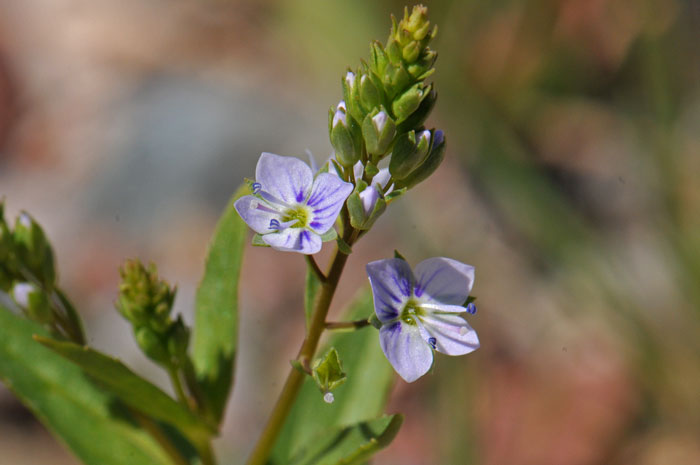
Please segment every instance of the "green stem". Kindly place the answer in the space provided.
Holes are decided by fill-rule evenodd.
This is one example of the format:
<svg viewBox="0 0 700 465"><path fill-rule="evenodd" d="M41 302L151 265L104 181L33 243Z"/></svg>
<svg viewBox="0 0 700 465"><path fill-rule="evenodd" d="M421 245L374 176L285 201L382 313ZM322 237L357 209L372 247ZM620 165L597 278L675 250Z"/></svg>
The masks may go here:
<svg viewBox="0 0 700 465"><path fill-rule="evenodd" d="M343 322L326 322L324 327L328 330L353 330L360 329L366 327L370 325L369 319L362 319L364 320L359 320Z"/></svg>
<svg viewBox="0 0 700 465"><path fill-rule="evenodd" d="M304 380L305 374L293 367L290 371L282 391L274 407L267 424L264 429L248 460L247 465L264 465L267 461L273 446L295 401ZM347 255L336 249L335 255L325 282L322 286L311 321L307 335L299 351L297 358L303 366L308 364L316 352L320 338L325 328L325 320L344 267L348 259ZM359 230L345 229L344 240L351 246L359 235Z"/></svg>
<svg viewBox="0 0 700 465"><path fill-rule="evenodd" d="M320 282L323 283L327 280L327 278L316 262L312 255L305 255L308 264Z"/></svg>
<svg viewBox="0 0 700 465"><path fill-rule="evenodd" d="M179 370L171 366L166 368L169 375L170 379L175 391L177 397L179 401L189 409L190 409L190 402L183 388L179 375Z"/></svg>

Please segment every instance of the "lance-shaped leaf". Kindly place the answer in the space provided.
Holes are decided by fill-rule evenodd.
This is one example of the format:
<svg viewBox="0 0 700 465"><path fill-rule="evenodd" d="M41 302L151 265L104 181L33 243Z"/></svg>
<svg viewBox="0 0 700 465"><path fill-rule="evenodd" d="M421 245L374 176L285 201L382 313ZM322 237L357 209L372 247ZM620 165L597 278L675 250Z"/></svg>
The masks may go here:
<svg viewBox="0 0 700 465"><path fill-rule="evenodd" d="M338 333L329 338L327 345L336 348L343 362L343 370L347 375L347 381L334 390L334 402L329 404L325 402L315 382L311 377L307 377L273 450L270 463L277 465L288 464L290 459L316 435L334 428L350 426L382 415L390 388L394 378L393 370L381 351L377 333L373 328L365 328L357 331ZM344 316L346 320L364 319L374 313L371 294L364 290ZM318 352L322 354L328 349L322 349Z"/></svg>
<svg viewBox="0 0 700 465"><path fill-rule="evenodd" d="M234 202L239 198L249 193L249 187L244 185L234 195L217 225L208 253L204 274L196 295L196 316L194 332L194 342L193 361L209 413L220 423L233 382L234 365L238 336L238 283L248 228L234 208Z"/></svg>
<svg viewBox="0 0 700 465"><path fill-rule="evenodd" d="M40 326L17 316L0 306L0 326L2 333L0 340L0 378L38 418L46 426L87 465L121 465L129 463L143 465L172 465L171 461L157 442L143 430L129 413L126 407L112 395L98 388L96 384L85 375L79 367L31 339L33 334L48 334Z"/></svg>
<svg viewBox="0 0 700 465"><path fill-rule="evenodd" d="M195 445L199 445L213 433L215 429L208 426L185 407L169 396L156 386L136 374L118 360L87 347L39 336L34 336L37 341L79 366L103 387L116 396L127 405L140 412L157 420L170 424L176 428Z"/></svg>
<svg viewBox="0 0 700 465"><path fill-rule="evenodd" d="M288 465L352 465L364 463L374 454L391 443L398 431L403 421L402 415L393 415L358 423L353 425L324 432L310 440L290 461Z"/></svg>

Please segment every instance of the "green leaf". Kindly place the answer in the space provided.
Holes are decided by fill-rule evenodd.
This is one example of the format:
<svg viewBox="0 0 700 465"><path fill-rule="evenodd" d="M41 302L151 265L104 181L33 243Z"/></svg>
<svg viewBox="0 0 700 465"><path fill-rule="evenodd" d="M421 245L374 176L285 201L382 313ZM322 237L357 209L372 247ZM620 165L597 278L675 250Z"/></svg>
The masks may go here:
<svg viewBox="0 0 700 465"><path fill-rule="evenodd" d="M49 334L37 324L19 317L0 306L0 326L2 333L0 340L0 378L40 420L70 448L86 465L119 465L128 464L151 465L171 465L172 462L158 444L138 425L125 406L113 396L98 388L94 382L86 376L79 367L33 340L32 334Z"/></svg>
<svg viewBox="0 0 700 465"><path fill-rule="evenodd" d="M234 201L250 192L245 184L234 195L217 225L208 253L204 274L196 295L196 316L194 334L193 362L209 412L220 423L233 382L235 356L238 337L238 284L247 232L247 227L234 208Z"/></svg>
<svg viewBox="0 0 700 465"><path fill-rule="evenodd" d="M322 242L327 242L335 240L338 236L337 232L335 228L331 228L325 233L320 236L322 240Z"/></svg>
<svg viewBox="0 0 700 465"><path fill-rule="evenodd" d="M351 465L363 463L375 453L389 444L395 437L403 421L403 416L397 414L359 423L342 428L337 428L320 434L299 450L288 464L292 465Z"/></svg>
<svg viewBox="0 0 700 465"><path fill-rule="evenodd" d="M251 245L258 247L270 247L270 245L264 242L262 238L263 237L261 234L257 233L255 234L254 234L252 239L251 241Z"/></svg>
<svg viewBox="0 0 700 465"><path fill-rule="evenodd" d="M345 242L340 236L337 238L337 242L338 248L339 250L346 255L350 255L352 253L352 249L350 245Z"/></svg>
<svg viewBox="0 0 700 465"><path fill-rule="evenodd" d="M317 275L310 266L307 265L305 288L304 302L306 325L307 331L310 326L314 308L315 298L320 288L321 283Z"/></svg>
<svg viewBox="0 0 700 465"><path fill-rule="evenodd" d="M175 426L182 434L196 445L207 438L215 429L209 427L187 409L154 385L136 374L118 360L85 346L80 346L71 342L64 342L41 336L35 336L36 340L53 351L81 367L83 371L99 382L101 386L116 396L127 405L140 412L155 419Z"/></svg>
<svg viewBox="0 0 700 465"><path fill-rule="evenodd" d="M335 400L331 405L326 403L315 382L311 377L307 377L301 389L297 400L289 415L272 453L271 464L279 465L288 464L291 457L297 454L304 445L319 433L334 428L349 426L382 415L390 388L394 379L393 369L386 359L380 347L377 332L369 327L358 331L334 333L329 339L326 347L335 346L343 361L343 369L347 374L347 381L333 392ZM373 313L372 297L370 291L364 291L353 303L343 319L352 320L367 318ZM325 348L318 352L324 354Z"/></svg>

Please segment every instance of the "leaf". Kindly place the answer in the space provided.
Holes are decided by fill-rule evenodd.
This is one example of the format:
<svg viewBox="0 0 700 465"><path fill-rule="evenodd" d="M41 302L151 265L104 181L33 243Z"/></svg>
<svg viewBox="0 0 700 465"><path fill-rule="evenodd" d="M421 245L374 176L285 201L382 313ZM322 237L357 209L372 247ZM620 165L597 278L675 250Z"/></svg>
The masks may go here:
<svg viewBox="0 0 700 465"><path fill-rule="evenodd" d="M247 232L247 227L234 208L234 204L237 199L249 193L248 187L243 185L234 195L217 225L209 250L206 262L204 275L197 291L194 337L193 364L205 398L209 413L213 415L217 422L221 421L233 382L235 358L238 336L238 286Z"/></svg>
<svg viewBox="0 0 700 465"><path fill-rule="evenodd" d="M314 437L296 454L288 464L292 465L350 465L363 463L375 453L390 444L396 435L403 421L403 416L398 414L358 423L344 428L337 428Z"/></svg>
<svg viewBox="0 0 700 465"><path fill-rule="evenodd" d="M71 342L65 342L45 337L35 336L37 341L80 367L103 387L116 396L127 405L144 414L157 420L173 425L187 438L194 444L201 444L215 429L209 427L187 409L150 382L140 377L118 360L85 346L80 346Z"/></svg>
<svg viewBox="0 0 700 465"><path fill-rule="evenodd" d="M257 233L255 234L254 234L252 239L251 241L251 245L258 247L270 247L270 245L265 242L262 238L263 237L261 234Z"/></svg>
<svg viewBox="0 0 700 465"><path fill-rule="evenodd" d="M2 333L0 340L0 378L38 418L42 423L62 440L83 462L89 465L121 465L129 463L143 465L171 465L172 462L161 448L136 422L125 407L113 396L99 389L94 382L87 377L78 366L32 340L32 334L49 334L37 324L14 315L7 309L0 307L0 326Z"/></svg>
<svg viewBox="0 0 700 465"><path fill-rule="evenodd" d="M311 267L312 266L307 265L305 288L304 302L306 325L307 331L310 326L313 313L316 296L320 288L321 283L316 274Z"/></svg>
<svg viewBox="0 0 700 465"><path fill-rule="evenodd" d="M339 427L344 427L380 416L383 412L389 391L394 379L394 372L380 348L377 332L369 327L357 331L335 333L327 340L326 349L321 349L318 353L324 353L330 345L336 348L343 362L343 371L347 373L347 381L333 392L335 400L332 404L325 403L312 377L307 377L273 450L270 463L277 465L287 464L292 456L296 455L304 445L320 432ZM345 319L352 320L367 318L374 312L370 291L363 291L346 313Z"/></svg>
<svg viewBox="0 0 700 465"><path fill-rule="evenodd" d="M320 236L323 242L327 242L335 240L338 236L337 231L334 229L336 228L332 228Z"/></svg>

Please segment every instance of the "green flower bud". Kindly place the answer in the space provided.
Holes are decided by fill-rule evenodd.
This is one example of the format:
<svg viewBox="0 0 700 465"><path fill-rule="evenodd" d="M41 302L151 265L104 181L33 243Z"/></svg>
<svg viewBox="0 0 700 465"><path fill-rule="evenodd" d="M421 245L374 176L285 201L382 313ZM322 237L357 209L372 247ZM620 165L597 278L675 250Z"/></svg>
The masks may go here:
<svg viewBox="0 0 700 465"><path fill-rule="evenodd" d="M382 97L379 90L368 74L363 74L360 78L359 82L360 92L360 98L364 109L368 112L381 105L382 101Z"/></svg>
<svg viewBox="0 0 700 465"><path fill-rule="evenodd" d="M371 162L369 162L365 165L364 169L364 173L367 177L369 179L373 178L373 177L379 173L379 170L377 166Z"/></svg>
<svg viewBox="0 0 700 465"><path fill-rule="evenodd" d="M388 68L384 75L383 82L388 96L391 100L399 93L409 85L411 81L411 77L403 64L400 64L396 67Z"/></svg>
<svg viewBox="0 0 700 465"><path fill-rule="evenodd" d="M378 110L376 109L366 116L362 125L362 134L364 138L367 150L370 155L380 156L386 153L393 141L396 131L396 126L394 120L389 116L385 110Z"/></svg>
<svg viewBox="0 0 700 465"><path fill-rule="evenodd" d="M46 294L33 283L20 282L15 284L12 290L12 296L15 302L25 311L29 318L41 324L47 324L53 322L53 316L50 303Z"/></svg>
<svg viewBox="0 0 700 465"><path fill-rule="evenodd" d="M332 108L329 113L330 131L330 141L335 150L337 162L346 167L352 167L361 158L361 143L359 139L360 132L357 124L351 116L346 114L345 102L341 101L334 112Z"/></svg>
<svg viewBox="0 0 700 465"><path fill-rule="evenodd" d="M171 288L167 282L159 279L156 267L152 263L147 269L139 260L128 260L120 270L121 280L119 295L116 305L121 314L135 326L148 326L161 334L169 328L171 323L169 317L176 292L176 288Z"/></svg>
<svg viewBox="0 0 700 465"><path fill-rule="evenodd" d="M336 348L331 348L322 359L317 359L314 363L312 369L312 376L322 393L324 393L324 400L328 403L332 403L334 399L331 391L343 384L347 379L346 375L342 370L342 366Z"/></svg>
<svg viewBox="0 0 700 465"><path fill-rule="evenodd" d="M389 59L385 50L380 42L374 41L371 45L371 68L374 73L378 76L383 76L387 67L389 63Z"/></svg>
<svg viewBox="0 0 700 465"><path fill-rule="evenodd" d="M358 181L356 188L347 199L347 206L351 224L354 228L362 230L368 230L386 209L386 203L380 190L376 185L369 186L363 181Z"/></svg>
<svg viewBox="0 0 700 465"><path fill-rule="evenodd" d="M146 326L142 326L135 329L135 338L137 343L143 352L151 359L161 365L171 365L171 359L165 343L161 336L150 328Z"/></svg>
<svg viewBox="0 0 700 465"><path fill-rule="evenodd" d="M421 51L420 45L417 41L412 41L402 49L402 56L405 61L411 63L417 60L419 56Z"/></svg>
<svg viewBox="0 0 700 465"><path fill-rule="evenodd" d="M24 267L44 286L49 289L54 286L56 277L54 265L54 257L52 249L47 239L43 230L37 222L26 212L21 212L15 224L13 235L15 249L19 263L17 264Z"/></svg>
<svg viewBox="0 0 700 465"><path fill-rule="evenodd" d="M403 179L410 175L419 165L423 163L429 152L432 135L430 130L424 130L416 137L415 131L410 131L398 137L392 152L389 170L394 179L399 180Z"/></svg>
<svg viewBox="0 0 700 465"><path fill-rule="evenodd" d="M436 130L431 137L433 139L430 151L424 162L413 171L405 178L396 182L397 189L405 188L410 188L428 178L439 166L444 158L445 152L445 139L442 131Z"/></svg>
<svg viewBox="0 0 700 465"><path fill-rule="evenodd" d="M399 123L407 119L415 111L419 108L421 102L429 95L432 86L424 87L422 83L417 83L410 88L392 103L392 110Z"/></svg>
<svg viewBox="0 0 700 465"><path fill-rule="evenodd" d="M392 65L396 66L400 64L402 59L402 52L401 47L397 41L392 38L387 41L386 53L388 60Z"/></svg>
<svg viewBox="0 0 700 465"><path fill-rule="evenodd" d="M433 90L431 85L431 91L424 97L419 106L409 117L398 125L398 131L399 133L411 130L422 126L432 110L437 100L437 94L435 90Z"/></svg>

